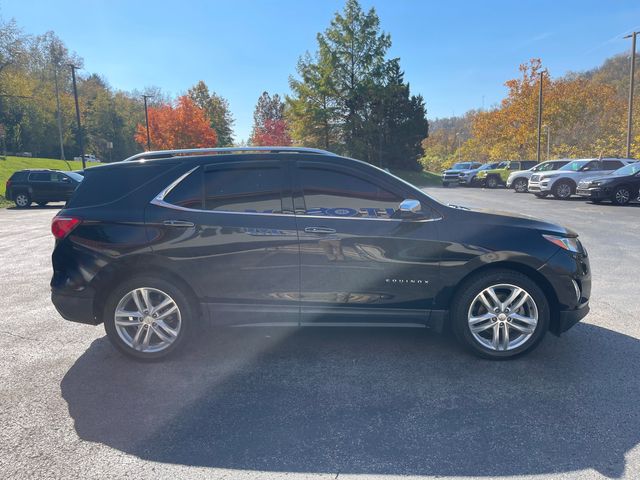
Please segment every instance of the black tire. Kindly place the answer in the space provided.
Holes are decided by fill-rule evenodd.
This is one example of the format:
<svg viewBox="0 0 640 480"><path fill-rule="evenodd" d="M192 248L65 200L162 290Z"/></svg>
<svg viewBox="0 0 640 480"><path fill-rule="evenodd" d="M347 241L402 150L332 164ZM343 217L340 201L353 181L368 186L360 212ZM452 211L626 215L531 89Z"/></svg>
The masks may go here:
<svg viewBox="0 0 640 480"><path fill-rule="evenodd" d="M524 178L517 178L513 183L513 187L515 192L518 193L526 193L528 190L528 180Z"/></svg>
<svg viewBox="0 0 640 480"><path fill-rule="evenodd" d="M27 208L31 206L32 202L32 200L29 194L25 192L18 192L14 197L14 204L15 202L17 208Z"/></svg>
<svg viewBox="0 0 640 480"><path fill-rule="evenodd" d="M481 357L491 359L507 359L514 358L532 350L540 343L549 327L550 317L550 310L549 303L542 289L529 277L519 272L505 269L499 269L474 275L461 284L451 303L451 320L453 332L460 343L468 350ZM468 315L474 301L479 294L488 287L502 284L507 284L521 288L526 291L535 303L538 313L538 320L534 330L530 337L523 343L510 350L493 350L480 343L473 335L469 326Z"/></svg>
<svg viewBox="0 0 640 480"><path fill-rule="evenodd" d="M105 330L110 341L118 350L127 356L142 361L152 361L162 359L179 352L187 344L191 333L194 329L197 319L196 312L193 307L194 301L182 288L171 282L162 278L153 276L134 276L116 286L106 300L103 316ZM170 296L177 306L181 319L179 331L174 341L165 349L155 352L145 352L134 349L125 342L116 329L114 314L117 306L121 299L129 292L138 288L148 288L155 289Z"/></svg>
<svg viewBox="0 0 640 480"><path fill-rule="evenodd" d="M494 189L498 187L499 183L498 177L494 176L496 175L490 175L492 176L488 176L485 182L485 185L487 188Z"/></svg>
<svg viewBox="0 0 640 480"><path fill-rule="evenodd" d="M622 185L617 187L612 196L611 200L614 205L620 206L624 206L628 204L632 198L632 193L630 188L626 185Z"/></svg>
<svg viewBox="0 0 640 480"><path fill-rule="evenodd" d="M552 188L552 193L555 199L566 200L575 194L575 185L570 181L562 180L555 183Z"/></svg>
<svg viewBox="0 0 640 480"><path fill-rule="evenodd" d="M448 182L442 182L442 186L444 187L448 187L449 183L448 185Z"/></svg>
<svg viewBox="0 0 640 480"><path fill-rule="evenodd" d="M36 202L38 206L43 207L47 205L49 203L45 201L41 202Z"/></svg>

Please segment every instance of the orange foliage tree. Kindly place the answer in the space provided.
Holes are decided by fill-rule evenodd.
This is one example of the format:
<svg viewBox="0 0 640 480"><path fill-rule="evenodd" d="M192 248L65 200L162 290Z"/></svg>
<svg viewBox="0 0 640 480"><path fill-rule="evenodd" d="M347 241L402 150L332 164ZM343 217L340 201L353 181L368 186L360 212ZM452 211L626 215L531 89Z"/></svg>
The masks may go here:
<svg viewBox="0 0 640 480"><path fill-rule="evenodd" d="M148 111L151 145L153 149L169 149L211 147L217 146L217 138L216 131L212 128L204 110L198 107L187 95L178 98L174 104L168 104L157 107L150 107ZM142 146L146 146L147 139L146 128L144 124L138 124L135 136L135 141Z"/></svg>

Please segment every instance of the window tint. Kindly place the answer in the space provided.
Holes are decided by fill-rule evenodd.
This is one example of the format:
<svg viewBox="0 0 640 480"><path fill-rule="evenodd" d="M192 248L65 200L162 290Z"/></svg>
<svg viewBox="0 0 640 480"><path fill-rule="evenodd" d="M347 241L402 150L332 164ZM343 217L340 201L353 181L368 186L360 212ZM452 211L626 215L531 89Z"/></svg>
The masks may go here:
<svg viewBox="0 0 640 480"><path fill-rule="evenodd" d="M204 177L205 203L205 209L209 210L239 212L276 213L282 213L282 185L283 173L280 167L239 167L233 168L222 168L205 172Z"/></svg>
<svg viewBox="0 0 640 480"><path fill-rule="evenodd" d="M600 162L595 160L589 162L585 165L580 168L580 171L593 171L602 170L602 166Z"/></svg>
<svg viewBox="0 0 640 480"><path fill-rule="evenodd" d="M624 164L620 161L616 160L604 160L603 163L602 161L604 170L617 170L617 169L622 167L623 165Z"/></svg>
<svg viewBox="0 0 640 480"><path fill-rule="evenodd" d="M509 167L510 170L520 170L520 162L515 161L511 161L513 162L510 162Z"/></svg>
<svg viewBox="0 0 640 480"><path fill-rule="evenodd" d="M11 180L17 182L25 181L26 180L28 176L28 172L22 171L17 171L19 172L15 172L11 177Z"/></svg>
<svg viewBox="0 0 640 480"><path fill-rule="evenodd" d="M200 170L196 170L186 177L167 194L164 199L168 203L186 208L195 209L203 209L203 194L202 196L203 186L202 174Z"/></svg>
<svg viewBox="0 0 640 480"><path fill-rule="evenodd" d="M299 172L301 185L303 191L307 215L313 215L339 217L353 217L390 218L395 212L403 199L401 195L396 194L370 182L349 174L330 170L315 168L301 168Z"/></svg>
<svg viewBox="0 0 640 480"><path fill-rule="evenodd" d="M49 172L32 172L29 177L29 180L34 181L39 181L43 182L50 181L51 177L51 173Z"/></svg>

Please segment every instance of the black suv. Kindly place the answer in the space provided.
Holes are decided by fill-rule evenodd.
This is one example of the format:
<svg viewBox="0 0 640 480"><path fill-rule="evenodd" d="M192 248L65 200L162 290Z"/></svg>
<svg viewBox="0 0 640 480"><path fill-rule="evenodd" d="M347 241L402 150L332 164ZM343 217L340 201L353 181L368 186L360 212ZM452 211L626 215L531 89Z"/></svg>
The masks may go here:
<svg viewBox="0 0 640 480"><path fill-rule="evenodd" d="M584 198L588 199L595 203L599 203L605 200L609 200L615 205L623 206L634 200L640 200L640 162L636 162L624 166L613 172L608 175L589 178L580 181L576 193Z"/></svg>
<svg viewBox="0 0 640 480"><path fill-rule="evenodd" d="M87 169L85 179L51 224L56 243L53 254L52 301L64 319L96 325L103 322L110 341L125 354L142 359L160 358L182 347L198 322L211 322L217 325L267 325L366 326L391 323L400 327L428 327L439 331L449 324L460 341L476 354L491 358L513 357L535 347L548 330L559 335L587 315L591 281L588 257L574 232L548 222L444 205L405 181L366 163L314 149L264 147L260 148L190 150L139 154L131 160Z"/></svg>
<svg viewBox="0 0 640 480"><path fill-rule="evenodd" d="M6 181L6 187L5 198L14 201L18 208L27 208L34 202L41 206L45 205L49 202L67 201L83 179L83 176L75 172L64 172L55 170L40 169L36 170L22 170L14 172L10 178Z"/></svg>

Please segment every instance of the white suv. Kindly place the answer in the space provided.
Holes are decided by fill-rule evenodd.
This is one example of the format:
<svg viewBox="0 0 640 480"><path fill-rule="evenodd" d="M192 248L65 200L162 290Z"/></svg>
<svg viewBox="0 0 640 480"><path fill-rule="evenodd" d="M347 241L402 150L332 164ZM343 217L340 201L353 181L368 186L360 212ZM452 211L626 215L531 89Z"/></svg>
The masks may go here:
<svg viewBox="0 0 640 480"><path fill-rule="evenodd" d="M528 189L528 183L530 178L536 173L558 170L572 160L564 159L562 160L553 160L542 162L527 170L514 171L509 176L506 183L506 188L513 188L518 193L526 193Z"/></svg>
<svg viewBox="0 0 640 480"><path fill-rule="evenodd" d="M545 173L533 174L529 180L528 187L528 191L539 197L545 197L551 194L558 199L567 199L575 194L578 182L589 177L606 175L628 164L636 162L631 159L607 158L602 159L580 159L571 161L558 170Z"/></svg>

